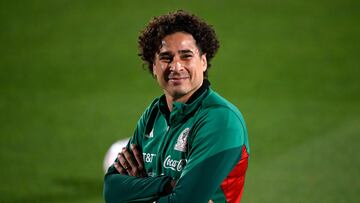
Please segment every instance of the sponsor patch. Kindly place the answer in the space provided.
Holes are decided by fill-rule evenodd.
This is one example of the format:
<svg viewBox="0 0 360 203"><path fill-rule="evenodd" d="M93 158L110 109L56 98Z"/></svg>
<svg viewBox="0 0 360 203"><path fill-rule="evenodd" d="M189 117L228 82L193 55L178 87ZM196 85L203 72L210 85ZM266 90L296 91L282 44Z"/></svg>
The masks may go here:
<svg viewBox="0 0 360 203"><path fill-rule="evenodd" d="M181 172L183 168L186 164L187 160L185 159L176 160L171 158L171 155L168 155L165 160L163 164L163 167L166 169L170 169L174 171Z"/></svg>
<svg viewBox="0 0 360 203"><path fill-rule="evenodd" d="M155 156L156 158L156 154L150 153L143 153L143 160L147 163L152 163L152 162L154 158Z"/></svg>

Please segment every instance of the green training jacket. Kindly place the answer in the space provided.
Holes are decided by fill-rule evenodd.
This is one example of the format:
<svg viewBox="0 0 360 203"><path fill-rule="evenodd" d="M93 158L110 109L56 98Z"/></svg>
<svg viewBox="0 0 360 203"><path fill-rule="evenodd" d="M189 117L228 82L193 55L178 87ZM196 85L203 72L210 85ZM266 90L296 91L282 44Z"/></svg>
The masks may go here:
<svg viewBox="0 0 360 203"><path fill-rule="evenodd" d="M127 147L131 152L130 144L136 144L142 152L145 166L148 177L135 177L119 174L113 165L108 170L104 179L104 198L107 203L134 202L184 202L207 203L210 199L214 202L240 202L244 185L245 175L248 163L249 145L247 131L243 117L237 108L210 88L208 80L204 80L202 87L193 94L187 103L174 103L171 113L167 106L165 96L155 99L142 115L138 122L133 136L130 140ZM171 179L178 180L174 189L170 194L165 194L164 187Z"/></svg>

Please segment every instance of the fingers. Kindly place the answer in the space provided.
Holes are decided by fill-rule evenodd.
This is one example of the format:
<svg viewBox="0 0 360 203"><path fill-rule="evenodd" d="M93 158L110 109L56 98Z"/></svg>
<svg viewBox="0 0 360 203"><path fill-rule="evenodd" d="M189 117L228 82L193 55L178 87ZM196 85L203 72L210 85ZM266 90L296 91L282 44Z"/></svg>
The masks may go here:
<svg viewBox="0 0 360 203"><path fill-rule="evenodd" d="M129 166L129 165L126 160L126 159L121 151L119 154L118 152L118 160L117 164L122 173L120 174L128 174Z"/></svg>
<svg viewBox="0 0 360 203"><path fill-rule="evenodd" d="M137 168L138 166L138 165L135 159L134 160L134 156L127 150L128 149L124 147L122 150L122 154L123 154L126 160L126 161L123 162L126 163L126 162L129 164L123 165L124 167L128 166L126 170L130 170L130 171Z"/></svg>
<svg viewBox="0 0 360 203"><path fill-rule="evenodd" d="M114 164L115 169L119 172L118 173L125 175L127 175L127 171L121 166L122 165L118 163L120 162L115 161Z"/></svg>
<svg viewBox="0 0 360 203"><path fill-rule="evenodd" d="M141 172L145 172L144 167L143 155L142 154L140 151L141 150L138 150L135 144L131 144L131 148L134 155L135 159L137 163L138 170L143 171Z"/></svg>
<svg viewBox="0 0 360 203"><path fill-rule="evenodd" d="M137 149L136 145L131 145L132 150L132 154L127 148L124 147L120 153L118 155L118 162L113 164L115 165L114 166L120 174L126 174L132 176L134 176L143 177L147 175L145 170L144 168L144 164L142 155L139 149Z"/></svg>
<svg viewBox="0 0 360 203"><path fill-rule="evenodd" d="M128 175L129 173L129 172L131 169L130 165L126 159L126 158L123 152L119 152L117 157L118 159L118 164L120 168L121 166L121 170L122 168Z"/></svg>

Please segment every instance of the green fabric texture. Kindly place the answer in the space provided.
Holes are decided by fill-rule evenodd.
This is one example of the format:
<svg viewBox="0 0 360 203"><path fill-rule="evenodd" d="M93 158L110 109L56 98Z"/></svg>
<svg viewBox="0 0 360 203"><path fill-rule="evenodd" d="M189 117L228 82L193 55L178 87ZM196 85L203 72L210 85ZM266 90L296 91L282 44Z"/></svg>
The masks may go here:
<svg viewBox="0 0 360 203"><path fill-rule="evenodd" d="M165 184L172 178L165 176L150 177L142 178L124 175L119 174L112 165L105 176L104 195L106 203L114 203L136 201L142 202L143 201L149 201L154 200L158 197L157 194L161 194Z"/></svg>
<svg viewBox="0 0 360 203"><path fill-rule="evenodd" d="M207 203L210 199L214 200L218 200L219 194L215 195L214 194L219 187L222 181L230 172L235 165L240 159L241 155L241 147L237 147L216 154L212 156L207 158L196 165L185 175L180 178L178 183L174 191L170 194L161 198L156 202L163 203L171 202L182 203L194 202L201 203Z"/></svg>

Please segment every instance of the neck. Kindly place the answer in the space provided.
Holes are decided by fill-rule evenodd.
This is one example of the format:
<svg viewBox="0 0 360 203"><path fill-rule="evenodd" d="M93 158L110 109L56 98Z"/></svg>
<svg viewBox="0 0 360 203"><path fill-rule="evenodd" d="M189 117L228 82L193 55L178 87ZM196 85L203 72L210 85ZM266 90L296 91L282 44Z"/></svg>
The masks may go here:
<svg viewBox="0 0 360 203"><path fill-rule="evenodd" d="M170 113L171 112L173 107L173 103L176 102L186 103L190 98L202 85L202 83L196 88L195 88L186 94L185 95L173 96L166 93L165 94L167 105L169 109Z"/></svg>
<svg viewBox="0 0 360 203"><path fill-rule="evenodd" d="M172 111L173 103L175 102L179 102L186 103L189 99L193 93L191 94L187 94L180 97L178 97L166 96L166 100L168 108L169 108L170 112Z"/></svg>

